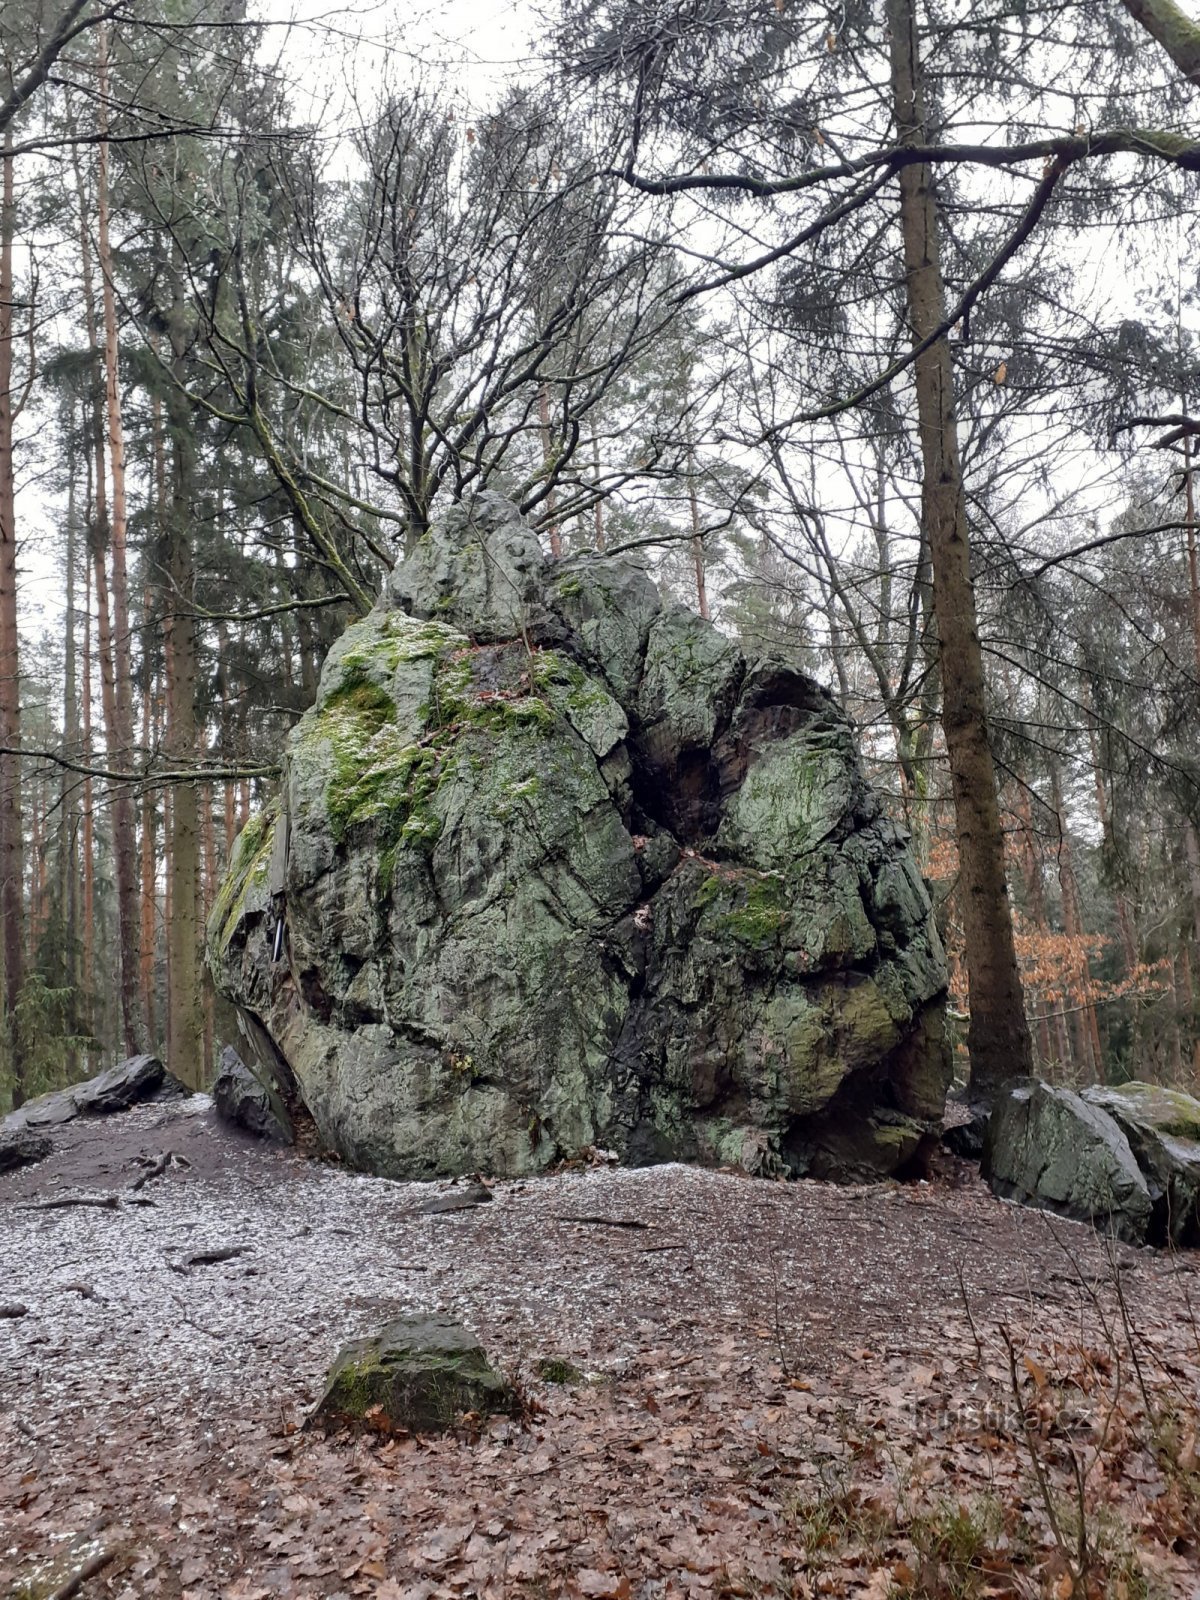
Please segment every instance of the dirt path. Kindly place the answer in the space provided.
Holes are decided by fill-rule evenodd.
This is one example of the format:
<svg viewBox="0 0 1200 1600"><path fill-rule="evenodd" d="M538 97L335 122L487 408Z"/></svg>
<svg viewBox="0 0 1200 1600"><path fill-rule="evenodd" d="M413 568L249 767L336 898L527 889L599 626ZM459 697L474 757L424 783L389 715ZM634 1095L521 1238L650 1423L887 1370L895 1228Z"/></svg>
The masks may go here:
<svg viewBox="0 0 1200 1600"><path fill-rule="evenodd" d="M1087 1230L996 1203L977 1181L852 1189L774 1184L677 1166L631 1171L600 1168L496 1186L494 1202L463 1213L420 1214L430 1189L361 1177L231 1138L197 1099L61 1129L50 1162L0 1179L0 1303L27 1308L0 1321L0 1573L14 1581L72 1536L97 1536L116 1552L82 1593L261 1600L269 1596L608 1595L875 1593L933 1582L943 1507L962 1501L979 1524L975 1565L1002 1594L1054 1592L1066 1567L1030 1463L1026 1423L1014 1403L999 1325L1018 1339L1022 1401L1047 1414L1035 1425L1049 1474L1070 1474L1069 1445L1085 1460L1094 1570L1111 1583L1132 1563L1164 1593L1194 1596L1195 1527L1185 1432L1196 1416L1197 1342L1186 1299L1200 1307L1197 1263L1121 1247L1114 1256ZM443 1309L464 1320L525 1387L533 1413L523 1426L497 1421L478 1439L322 1438L297 1429L339 1344L401 1311ZM1123 1377L1115 1260L1161 1435L1157 1392L1170 1396L1178 1462L1155 1460L1136 1380ZM564 1389L535 1380L535 1361L569 1357L592 1381ZM118 1195L116 1208L29 1209L78 1190ZM184 1158L131 1196L129 1183L167 1149ZM1109 1461L1120 1409L1122 1458ZM1114 1507L1120 1538L1099 1526ZM241 1252L190 1267L195 1256Z"/></svg>

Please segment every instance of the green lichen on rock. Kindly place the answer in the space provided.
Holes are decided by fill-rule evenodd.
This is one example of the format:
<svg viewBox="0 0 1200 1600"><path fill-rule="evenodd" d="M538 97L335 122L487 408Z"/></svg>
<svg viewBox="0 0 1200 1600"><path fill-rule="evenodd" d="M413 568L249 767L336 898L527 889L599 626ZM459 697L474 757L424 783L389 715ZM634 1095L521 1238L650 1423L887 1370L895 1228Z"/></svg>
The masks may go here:
<svg viewBox="0 0 1200 1600"><path fill-rule="evenodd" d="M944 994L945 967L926 892L900 832L884 819L860 772L849 729L826 692L787 666L749 663L707 623L663 602L645 572L621 556L542 561L536 538L504 503L486 495L431 530L391 579L388 596L329 652L316 703L292 733L285 766L288 831L286 960L272 960L272 919L235 871L221 902L238 935L213 953L218 986L262 1022L327 1143L349 1163L400 1178L537 1171L592 1144L616 1150L625 1161L735 1159L756 1171L807 1170L817 1118L845 1103L884 1170L908 1142L908 1133L876 1128L880 1104L930 1126L948 1063L940 1031L925 1026Z"/></svg>
<svg viewBox="0 0 1200 1600"><path fill-rule="evenodd" d="M712 863L697 890L694 903L701 913L700 930L719 940L730 939L742 946L758 950L770 948L780 944L791 925L792 914L788 887L783 875L732 870Z"/></svg>
<svg viewBox="0 0 1200 1600"><path fill-rule="evenodd" d="M277 806L271 805L249 819L235 840L230 862L215 899L209 918L207 936L210 945L221 951L227 948L246 909L247 898L257 891L265 899L271 857L274 845Z"/></svg>
<svg viewBox="0 0 1200 1600"><path fill-rule="evenodd" d="M741 905L735 910L722 914L717 920L717 929L741 943L756 947L772 945L781 939L791 923L790 911L785 901L785 887L779 879L766 875L752 879L746 886Z"/></svg>
<svg viewBox="0 0 1200 1600"><path fill-rule="evenodd" d="M343 1348L331 1366L326 1388L309 1420L329 1425L356 1424L374 1420L387 1429L421 1433L445 1432L468 1413L484 1417L498 1413L513 1414L519 1409L515 1390L491 1364L476 1336L444 1316L403 1317L387 1324L378 1336L354 1341Z"/></svg>
<svg viewBox="0 0 1200 1600"><path fill-rule="evenodd" d="M1119 1085L1088 1090L1088 1098L1111 1112L1117 1111L1130 1121L1152 1128L1161 1134L1190 1141L1200 1141L1200 1100L1185 1092L1162 1085L1133 1080Z"/></svg>
<svg viewBox="0 0 1200 1600"><path fill-rule="evenodd" d="M1148 1235L1155 1242L1191 1247L1200 1245L1200 1101L1182 1091L1138 1081L1112 1087L1092 1087L1082 1091L1085 1102L1110 1116L1124 1135L1149 1187L1152 1209Z"/></svg>

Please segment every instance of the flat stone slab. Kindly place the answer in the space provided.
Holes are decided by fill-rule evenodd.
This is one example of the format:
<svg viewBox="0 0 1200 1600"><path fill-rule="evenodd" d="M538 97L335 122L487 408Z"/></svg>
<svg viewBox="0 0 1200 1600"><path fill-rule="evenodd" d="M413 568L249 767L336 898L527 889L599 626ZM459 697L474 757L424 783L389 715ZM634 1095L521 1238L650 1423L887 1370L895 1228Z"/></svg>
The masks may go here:
<svg viewBox="0 0 1200 1600"><path fill-rule="evenodd" d="M163 1062L157 1056L142 1054L121 1061L91 1078L68 1088L36 1097L5 1117L0 1124L0 1135L19 1133L29 1129L58 1126L82 1116L96 1116L117 1113L150 1099L162 1090L169 1080Z"/></svg>

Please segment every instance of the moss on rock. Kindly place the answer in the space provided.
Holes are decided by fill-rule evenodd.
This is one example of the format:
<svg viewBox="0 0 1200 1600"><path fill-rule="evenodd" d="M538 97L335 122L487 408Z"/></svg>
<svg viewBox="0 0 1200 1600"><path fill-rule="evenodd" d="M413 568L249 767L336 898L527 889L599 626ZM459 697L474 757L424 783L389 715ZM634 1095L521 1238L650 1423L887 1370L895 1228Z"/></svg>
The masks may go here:
<svg viewBox="0 0 1200 1600"><path fill-rule="evenodd" d="M210 946L218 956L226 950L238 926L251 891L259 888L265 895L279 807L273 803L256 816L249 819L235 841L229 866L220 886L209 917L207 936Z"/></svg>
<svg viewBox="0 0 1200 1600"><path fill-rule="evenodd" d="M406 1317L388 1323L378 1336L354 1341L343 1348L331 1366L326 1388L310 1419L331 1424L359 1424L377 1417L389 1429L420 1433L445 1432L466 1413L486 1416L496 1413L514 1414L519 1407L514 1389L490 1363L477 1338L462 1326L444 1317Z"/></svg>
<svg viewBox="0 0 1200 1600"><path fill-rule="evenodd" d="M916 1117L932 1117L946 1061L940 1034L929 1034L919 1062L903 1049L945 986L944 961L919 873L862 779L848 726L820 687L788 668L755 666L705 621L662 603L646 573L625 559L594 556L544 564L535 534L487 495L431 530L389 583L389 598L334 645L322 672L318 698L288 742L287 960L273 959L265 899L270 821L245 838L218 905L225 944L213 960L222 990L261 1018L327 1143L351 1163L403 1179L474 1171L533 1172L590 1144L617 1150L624 1160L705 1159L776 1171L793 1124L823 1112L852 1079L863 1088L852 1115L863 1119L880 1098ZM904 1140L872 1139L885 1164Z"/></svg>

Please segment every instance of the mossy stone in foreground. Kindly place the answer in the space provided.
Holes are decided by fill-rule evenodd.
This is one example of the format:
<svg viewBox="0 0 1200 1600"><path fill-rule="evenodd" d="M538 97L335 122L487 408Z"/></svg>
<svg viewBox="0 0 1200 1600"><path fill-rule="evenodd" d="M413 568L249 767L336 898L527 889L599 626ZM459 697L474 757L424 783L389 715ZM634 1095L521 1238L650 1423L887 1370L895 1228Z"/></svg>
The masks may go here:
<svg viewBox="0 0 1200 1600"><path fill-rule="evenodd" d="M435 1316L412 1316L391 1321L378 1335L349 1342L333 1362L325 1391L313 1414L313 1421L361 1422L371 1414L386 1417L391 1427L415 1433L444 1432L466 1412L512 1414L518 1408L514 1390L490 1363L476 1336L451 1319Z"/></svg>

